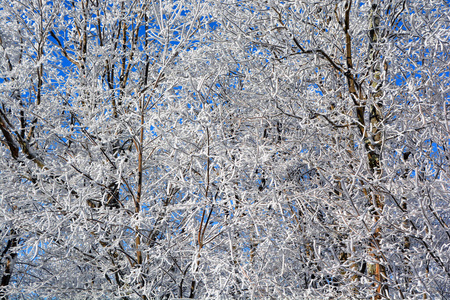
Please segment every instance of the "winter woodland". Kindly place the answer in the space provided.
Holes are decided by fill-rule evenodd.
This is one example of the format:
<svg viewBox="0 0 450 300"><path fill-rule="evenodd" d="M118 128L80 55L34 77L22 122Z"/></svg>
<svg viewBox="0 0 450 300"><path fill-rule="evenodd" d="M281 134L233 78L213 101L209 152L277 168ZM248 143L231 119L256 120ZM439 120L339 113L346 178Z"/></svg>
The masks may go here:
<svg viewBox="0 0 450 300"><path fill-rule="evenodd" d="M0 0L0 299L433 299L450 299L450 111L450 5L448 0L251 0L22 0Z"/></svg>

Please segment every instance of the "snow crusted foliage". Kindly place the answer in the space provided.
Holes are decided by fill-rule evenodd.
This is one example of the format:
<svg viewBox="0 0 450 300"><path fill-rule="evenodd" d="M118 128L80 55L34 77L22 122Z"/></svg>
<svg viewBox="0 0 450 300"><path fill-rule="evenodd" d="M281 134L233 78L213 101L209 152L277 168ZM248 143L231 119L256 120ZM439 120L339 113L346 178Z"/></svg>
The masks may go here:
<svg viewBox="0 0 450 300"><path fill-rule="evenodd" d="M446 0L251 0L52 0L0 0L0 299L366 299L450 299L450 93L450 6Z"/></svg>

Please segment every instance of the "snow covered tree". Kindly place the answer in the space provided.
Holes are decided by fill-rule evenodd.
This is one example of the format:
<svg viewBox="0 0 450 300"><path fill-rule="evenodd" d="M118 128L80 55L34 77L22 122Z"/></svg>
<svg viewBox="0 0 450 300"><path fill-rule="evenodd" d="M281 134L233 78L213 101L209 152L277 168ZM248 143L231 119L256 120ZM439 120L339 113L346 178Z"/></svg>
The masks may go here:
<svg viewBox="0 0 450 300"><path fill-rule="evenodd" d="M233 164L246 167L238 173L242 187L236 199L246 199L248 223L253 224L245 231L242 227L237 234L247 238L247 246L241 247L242 257L249 251L245 265L247 284L259 298L275 295L314 297L386 298L448 297L449 263L448 258L448 158L448 120L449 90L448 39L449 6L445 1L260 1L256 2L224 1L219 4L221 31L217 32L216 41L224 48L232 50L223 55L222 62L227 61L233 81L221 82L216 91L234 112L239 128L233 142L238 141L239 155L232 156ZM241 281L241 272L235 281Z"/></svg>
<svg viewBox="0 0 450 300"><path fill-rule="evenodd" d="M2 1L1 66L1 108L0 127L2 132L1 163L2 250L1 297L21 293L49 297L138 297L184 294L184 277L189 290L192 280L183 251L196 251L191 239L183 242L183 234L178 232L180 224L176 214L180 208L171 206L183 205L194 191L186 192L184 186L172 184L187 177L186 161L176 159L186 152L188 157L204 148L204 137L195 112L187 113L189 103L195 106L196 99L179 87L191 85L185 71L195 63L185 58L201 40L208 19L204 12L205 5L198 2L153 3L148 1L60 1L46 2L36 1ZM182 141L190 141L188 146L178 149ZM180 259L184 269L174 270ZM189 202L183 210L189 211Z"/></svg>

